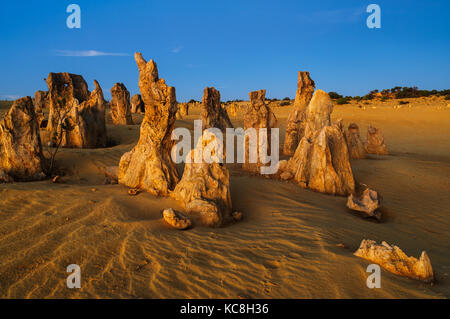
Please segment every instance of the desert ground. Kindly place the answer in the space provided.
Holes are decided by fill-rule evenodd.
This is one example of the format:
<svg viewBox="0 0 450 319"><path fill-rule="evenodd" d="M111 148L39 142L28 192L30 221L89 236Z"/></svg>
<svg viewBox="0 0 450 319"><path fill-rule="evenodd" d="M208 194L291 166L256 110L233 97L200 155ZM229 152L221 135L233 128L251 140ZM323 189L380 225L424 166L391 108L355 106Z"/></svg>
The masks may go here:
<svg viewBox="0 0 450 319"><path fill-rule="evenodd" d="M241 222L222 228L208 228L197 226L185 231L172 230L161 218L162 210L169 207L182 210L179 203L170 198L158 197L143 192L136 196L129 196L124 185L104 185L103 167L117 165L121 156L135 145L139 137L139 124L143 116L133 113L134 126L107 125L108 135L117 145L99 149L63 149L57 156L57 164L64 170L63 183L54 183L50 180L24 183L0 184L0 297L5 298L450 298L450 108L442 97L409 99L410 104L397 108L398 100L362 102L335 106L332 116L334 120L342 118L346 127L353 121L359 125L363 141L369 124L381 128L391 155L385 156L370 155L367 159L351 160L356 181L369 185L383 196L382 222L363 218L346 208L346 198L321 194L300 187L295 184L246 174L236 165L231 165L231 193L234 207L245 214ZM381 289L366 288L366 267L371 263L352 255L364 238L397 245L408 255L418 257L422 250L426 250L431 260L436 279L433 285L395 275L382 269ZM68 289L66 285L66 267L71 264L81 265L82 289ZM284 139L284 129L291 106L273 108L280 125L280 144ZM199 118L200 108L195 106L183 120L177 120L176 125L193 129L193 120ZM231 118L235 127L243 127L243 111L240 107L237 116ZM0 117L7 111L3 107Z"/></svg>

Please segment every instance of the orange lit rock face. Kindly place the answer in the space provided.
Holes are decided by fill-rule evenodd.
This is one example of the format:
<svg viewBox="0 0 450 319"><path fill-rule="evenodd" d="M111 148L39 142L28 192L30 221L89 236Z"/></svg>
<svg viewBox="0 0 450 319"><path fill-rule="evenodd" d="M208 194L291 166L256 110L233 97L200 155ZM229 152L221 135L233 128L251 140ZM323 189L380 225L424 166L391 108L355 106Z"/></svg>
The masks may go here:
<svg viewBox="0 0 450 319"><path fill-rule="evenodd" d="M244 130L251 128L255 128L258 140L257 143L257 154L260 154L260 148L267 147L267 152L268 154L272 152L271 147L271 128L277 127L277 118L265 101L265 90L260 90L249 93L250 100L250 104L247 109L244 118ZM243 169L256 174L260 174L262 166L266 166L267 164L262 163L259 155L256 163L250 163L250 150L249 143L250 141L248 135L245 138L245 161L243 165ZM259 138L261 128L267 129L267 139ZM277 152L280 150L273 150L273 152Z"/></svg>
<svg viewBox="0 0 450 319"><path fill-rule="evenodd" d="M145 112L145 107L144 103L140 94L135 94L131 99L131 112L134 113L140 113L144 114Z"/></svg>
<svg viewBox="0 0 450 319"><path fill-rule="evenodd" d="M140 137L138 143L131 151L124 154L120 160L118 182L132 188L139 188L147 191L155 195L167 196L175 186L179 180L175 165L171 158L170 153L174 142L171 138L174 127L177 105L175 94L175 88L166 85L164 79L159 79L157 67L153 60L146 62L140 53L136 53L135 58L139 71L139 86L143 100L145 104L145 116L140 128Z"/></svg>
<svg viewBox="0 0 450 319"><path fill-rule="evenodd" d="M360 137L359 128L357 124L355 123L351 123L345 133L345 135L349 152L351 160L352 159L362 159L366 157L366 153L363 142L362 141Z"/></svg>
<svg viewBox="0 0 450 319"><path fill-rule="evenodd" d="M220 100L220 92L212 87L208 87L204 89L202 103L202 109L201 113L202 123L205 128L217 128L225 132L225 128L232 128L233 126L230 120L226 111L222 106Z"/></svg>
<svg viewBox="0 0 450 319"><path fill-rule="evenodd" d="M14 180L17 181L26 181L39 180L45 178L45 160L42 153L41 142L38 123L34 109L33 103L31 97L25 97L15 101L0 123L0 181L6 182Z"/></svg>
<svg viewBox="0 0 450 319"><path fill-rule="evenodd" d="M385 155L389 155L387 147L385 143L384 137L382 133L379 129L372 126L369 126L367 133L367 140L365 146L365 150L368 154Z"/></svg>
<svg viewBox="0 0 450 319"><path fill-rule="evenodd" d="M187 212L191 215L195 216L203 225L211 227L219 227L225 225L233 220L231 195L230 190L230 180L229 171L225 164L216 162L208 163L204 160L200 163L195 163L195 158L201 158L204 149L211 143L217 143L215 136L204 133L202 139L199 140L197 146L188 155L182 179L177 185L173 193L173 197L183 202ZM202 118L204 129L213 128L220 128L223 133L230 123L220 103L220 93L213 88L204 89ZM222 153L222 161L224 161L224 157Z"/></svg>
<svg viewBox="0 0 450 319"><path fill-rule="evenodd" d="M165 222L175 229L184 230L190 227L191 227L192 223L190 219L185 216L181 213L172 209L173 208L168 208L163 211L163 218Z"/></svg>
<svg viewBox="0 0 450 319"><path fill-rule="evenodd" d="M309 72L304 72L300 71L298 74L298 86L294 103L294 108L288 117L286 129L286 134L283 151L285 155L293 155L298 145L304 134L304 127L301 123L305 121L306 115L306 109L308 106L314 93L315 85L314 81L310 77Z"/></svg>
<svg viewBox="0 0 450 319"><path fill-rule="evenodd" d="M107 143L105 116L106 101L104 99L102 90L98 82L94 80L95 88L93 92L89 93L87 85L82 76L66 73L50 73L47 79L47 84L49 88L50 111L47 128L51 133L52 142L55 144L61 139L61 147L86 148L92 148L105 147Z"/></svg>
<svg viewBox="0 0 450 319"><path fill-rule="evenodd" d="M302 187L309 188L318 192L345 196L355 191L355 184L350 162L346 143L342 131L338 125L332 126L326 126L320 130L316 131L310 138L304 137L300 142L294 155L287 163L285 171L289 174L285 179L292 178L296 183ZM282 176L287 176L283 172Z"/></svg>
<svg viewBox="0 0 450 319"><path fill-rule="evenodd" d="M116 83L111 90L111 96L112 96L110 104L111 104L111 114L113 123L117 125L133 125L132 117L131 115L130 94L123 83Z"/></svg>
<svg viewBox="0 0 450 319"><path fill-rule="evenodd" d="M366 188L360 196L354 194L350 194L347 201L347 207L352 210L364 213L370 217L374 217L381 220L381 213L376 210L381 206L381 197L376 191Z"/></svg>
<svg viewBox="0 0 450 319"><path fill-rule="evenodd" d="M414 257L408 257L398 246L391 246L385 242L380 245L371 240L363 240L358 250L354 254L354 255L378 264L387 270L395 274L404 276L428 282L433 281L434 277L433 271L430 259L425 251L422 252L420 258L418 259Z"/></svg>

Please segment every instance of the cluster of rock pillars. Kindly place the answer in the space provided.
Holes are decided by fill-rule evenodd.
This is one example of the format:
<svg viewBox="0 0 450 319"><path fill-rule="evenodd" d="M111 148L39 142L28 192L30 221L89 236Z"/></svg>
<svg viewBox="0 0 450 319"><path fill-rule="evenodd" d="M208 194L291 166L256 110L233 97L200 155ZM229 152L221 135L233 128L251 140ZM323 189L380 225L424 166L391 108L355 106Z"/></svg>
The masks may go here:
<svg viewBox="0 0 450 319"><path fill-rule="evenodd" d="M143 190L157 196L170 196L183 203L186 212L179 212L169 208L163 212L163 220L176 229L189 229L194 222L211 227L219 227L242 220L243 214L233 209L230 191L230 172L224 163L197 163L193 160L186 162L183 175L179 176L170 154L174 143L171 137L176 120L188 114L188 104L176 102L175 88L167 85L159 76L156 63L152 60L147 62L140 53L136 53L135 58L139 71L139 83L140 95L136 94L130 100L130 94L124 84L117 82L111 90L112 100L107 102L98 81L94 81L95 89L91 92L82 76L68 73L50 73L47 78L48 91L36 91L34 98L25 97L15 101L0 123L0 183L42 180L52 177L49 171L49 161L43 154L40 133L41 128L47 130L50 137L49 147L100 148L107 146L106 109L110 108L111 120L114 125L133 125L131 113L143 113L144 118L140 126L140 137L133 149L122 156L117 170L109 167L107 175L117 175L112 178L132 189ZM328 194L348 196L347 206L353 210L363 212L368 216L380 219L381 196L374 190L355 183L350 160L365 158L367 154L387 155L388 151L381 131L371 125L368 129L366 142L361 140L358 124L352 123L345 129L342 120L331 123L333 103L328 94L321 90L315 90L315 84L308 72L299 72L294 108L288 118L285 139L282 152L291 158L279 162L277 173L266 177L294 182L301 187ZM380 246L371 240L364 240L355 255L378 263L391 272L426 281L433 280L433 272L428 255L424 251L419 260L407 256L397 247L383 242ZM233 103L228 111L220 102L220 91L208 86L203 93L201 117L204 129L217 128L225 132L226 128L233 127L228 114L235 117L238 109ZM270 146L270 128L277 128L277 119L265 100L265 89L249 93L250 102L245 111L244 128L268 129L267 140L258 142L258 148L265 144ZM242 169L258 175L263 162L249 163L245 160ZM188 155L192 160L196 153L214 140L205 136ZM49 109L48 119L44 118L43 109ZM249 146L244 149L248 158Z"/></svg>

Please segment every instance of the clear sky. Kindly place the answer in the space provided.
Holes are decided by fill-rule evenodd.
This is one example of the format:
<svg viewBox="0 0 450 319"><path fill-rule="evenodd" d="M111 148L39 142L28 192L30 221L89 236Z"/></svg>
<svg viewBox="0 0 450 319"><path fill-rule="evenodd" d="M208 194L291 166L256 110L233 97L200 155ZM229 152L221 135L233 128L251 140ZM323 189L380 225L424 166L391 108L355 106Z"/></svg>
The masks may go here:
<svg viewBox="0 0 450 319"><path fill-rule="evenodd" d="M83 0L33 1L2 0L0 15L0 99L33 95L37 89L46 89L44 78L51 72L69 72L83 75L92 91L94 78L98 80L108 99L114 82L123 82L132 94L138 93L138 72L133 55L138 50L148 61L151 57L157 62L160 76L171 86L175 86L178 100L200 99L205 86L214 86L221 91L222 99L248 99L248 91L266 89L266 96L272 98L295 97L298 70L310 71L317 88L347 95L362 95L373 89L391 88L395 86L418 86L423 89L450 89L450 0L374 0L370 1L346 0L339 1L331 0L306 1L298 0L222 0L198 1L194 0L148 1L127 0L87 1ZM381 29L368 29L366 8L371 2L381 6ZM81 7L81 29L68 29L66 7L73 2Z"/></svg>

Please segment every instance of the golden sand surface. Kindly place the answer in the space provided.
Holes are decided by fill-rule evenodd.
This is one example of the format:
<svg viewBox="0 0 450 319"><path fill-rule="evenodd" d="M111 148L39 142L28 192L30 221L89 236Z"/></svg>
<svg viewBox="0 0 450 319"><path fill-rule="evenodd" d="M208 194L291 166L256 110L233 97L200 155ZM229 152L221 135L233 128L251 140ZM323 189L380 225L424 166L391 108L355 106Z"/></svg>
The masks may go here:
<svg viewBox="0 0 450 319"><path fill-rule="evenodd" d="M410 99L410 104L397 108L398 100L373 102L335 106L332 119L342 118L345 125L355 122L359 125L364 140L369 123L381 129L391 154L387 156L375 156L351 162L356 180L378 191L383 196L382 223L364 219L346 209L346 198L320 194L291 183L247 175L236 165L231 165L231 187L233 206L245 215L241 222L219 229L198 227L185 231L172 230L161 219L162 209L170 207L181 210L180 204L169 198L159 198L146 193L130 197L123 185L104 185L102 167L118 164L121 155L135 145L139 136L139 125L127 126L108 125L108 134L117 142L117 146L101 149L63 149L58 155L57 164L67 172L62 185L46 181L24 183L0 184L0 298L449 298L450 293L450 108L443 98ZM398 245L406 254L418 257L422 250L427 250L437 279L433 285L394 275L382 269L381 289L368 289L366 283L368 262L353 256L363 238ZM81 289L68 289L66 285L66 266L77 263L81 268ZM287 116L291 110L290 106L273 108L279 120L282 144ZM193 120L199 117L200 110L195 107L185 119L177 121L177 125L193 129ZM243 111L239 110L237 117L231 117L235 126L243 126ZM133 115L135 123L140 123L142 115Z"/></svg>

